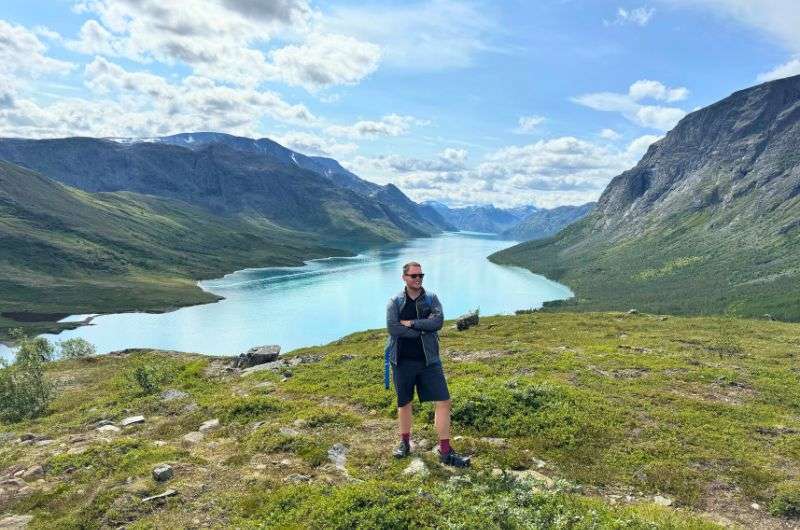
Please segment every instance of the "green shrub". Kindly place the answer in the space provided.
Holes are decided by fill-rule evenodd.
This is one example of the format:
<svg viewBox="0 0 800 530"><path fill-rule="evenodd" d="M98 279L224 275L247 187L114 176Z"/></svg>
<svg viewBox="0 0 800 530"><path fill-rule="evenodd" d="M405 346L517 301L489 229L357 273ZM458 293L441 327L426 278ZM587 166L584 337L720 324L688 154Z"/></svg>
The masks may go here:
<svg viewBox="0 0 800 530"><path fill-rule="evenodd" d="M159 391L163 384L170 382L174 376L174 370L169 366L158 365L151 363L141 362L135 366L125 374L126 385L132 389L137 395L151 395Z"/></svg>
<svg viewBox="0 0 800 530"><path fill-rule="evenodd" d="M0 360L0 420L14 422L39 416L45 412L53 397L54 389L53 384L46 379L43 360L38 355L18 357L12 365L8 365Z"/></svg>
<svg viewBox="0 0 800 530"><path fill-rule="evenodd" d="M780 515L790 517L800 517L800 482L796 481L791 481L782 483L778 486L776 495L770 504L770 511L775 515Z"/></svg>
<svg viewBox="0 0 800 530"><path fill-rule="evenodd" d="M40 337L29 338L21 329L15 329L10 332L11 340L17 345L17 349L15 353L16 361L20 361L24 362L30 359L35 359L41 362L47 362L52 360L54 356L55 348L53 344L47 339Z"/></svg>
<svg viewBox="0 0 800 530"><path fill-rule="evenodd" d="M239 397L230 399L218 404L215 408L220 419L226 422L232 422L245 423L261 419L272 413L279 412L282 408L275 398L270 397L258 396L242 398Z"/></svg>
<svg viewBox="0 0 800 530"><path fill-rule="evenodd" d="M96 355L96 350L94 346L84 339L75 337L59 343L61 351L61 357L67 359L75 359L88 357Z"/></svg>

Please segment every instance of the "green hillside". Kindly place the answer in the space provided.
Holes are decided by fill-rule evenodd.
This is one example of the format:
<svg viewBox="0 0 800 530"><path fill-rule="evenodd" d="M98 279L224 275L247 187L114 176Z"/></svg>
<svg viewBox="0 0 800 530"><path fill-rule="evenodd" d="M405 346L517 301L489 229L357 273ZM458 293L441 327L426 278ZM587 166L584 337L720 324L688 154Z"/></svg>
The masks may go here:
<svg viewBox="0 0 800 530"><path fill-rule="evenodd" d="M439 465L430 449L436 441L430 404L417 409L413 438L428 475L405 474L409 461L395 461L389 454L397 435L393 392L382 390L383 329L358 333L324 346L298 350L284 357L285 365L245 374L225 369L230 359L142 350L51 364L47 374L59 384L58 396L44 417L0 426L0 477L41 464L41 474L12 485L0 499L0 513L33 516L30 528L378 528L553 528L557 529L750 528L792 528L800 511L800 376L796 369L798 324L719 318L689 318L639 314L546 312L509 317L482 318L479 326L458 333L448 321L441 335L443 360L453 398L453 444L473 456L473 469L452 471ZM95 428L102 419L115 423L141 413L145 422L104 433ZM171 464L175 476L165 483L155 482L150 473L160 463ZM146 394L131 376L137 367L157 385ZM215 417L221 424L199 436L184 437ZM176 495L161 501L141 500L170 490ZM18 441L28 432L34 441Z"/></svg>
<svg viewBox="0 0 800 530"><path fill-rule="evenodd" d="M496 263L519 265L569 285L577 296L564 307L591 310L638 308L649 311L684 314L727 313L746 316L770 315L783 320L800 321L800 157L797 150L800 140L800 75L766 83L734 93L723 100L687 115L662 139L653 144L635 167L615 177L604 191L593 213L549 239L528 242L495 254L489 258Z"/></svg>
<svg viewBox="0 0 800 530"><path fill-rule="evenodd" d="M317 236L283 229L260 218L219 217L181 202L126 192L108 193L87 193L60 184L38 174L0 161L0 315L0 334L21 324L38 331L52 327L59 314L88 312L161 311L181 306L214 301L216 297L197 288L196 280L220 276L234 270L252 266L299 265L306 259L346 253L323 245Z"/></svg>

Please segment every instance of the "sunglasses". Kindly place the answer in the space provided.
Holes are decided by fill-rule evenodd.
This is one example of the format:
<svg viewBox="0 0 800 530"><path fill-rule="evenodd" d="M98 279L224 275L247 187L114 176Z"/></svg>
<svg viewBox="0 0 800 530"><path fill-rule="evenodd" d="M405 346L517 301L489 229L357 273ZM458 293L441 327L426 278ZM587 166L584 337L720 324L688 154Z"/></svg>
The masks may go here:
<svg viewBox="0 0 800 530"><path fill-rule="evenodd" d="M416 278L423 279L424 277L424 273L419 273L421 274L407 274L405 275L413 279L418 279Z"/></svg>

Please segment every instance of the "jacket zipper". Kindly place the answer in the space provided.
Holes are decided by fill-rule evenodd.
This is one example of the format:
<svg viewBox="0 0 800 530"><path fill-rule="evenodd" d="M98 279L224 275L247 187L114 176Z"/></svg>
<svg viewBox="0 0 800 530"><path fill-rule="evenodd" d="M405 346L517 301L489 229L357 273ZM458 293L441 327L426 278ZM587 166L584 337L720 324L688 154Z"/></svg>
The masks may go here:
<svg viewBox="0 0 800 530"><path fill-rule="evenodd" d="M430 364L428 355L424 345L424 341L422 337L422 331L420 331L420 340L425 358L426 360L426 367ZM418 320L420 319L419 312L419 308L417 304L417 303L416 299L414 302L416 315Z"/></svg>

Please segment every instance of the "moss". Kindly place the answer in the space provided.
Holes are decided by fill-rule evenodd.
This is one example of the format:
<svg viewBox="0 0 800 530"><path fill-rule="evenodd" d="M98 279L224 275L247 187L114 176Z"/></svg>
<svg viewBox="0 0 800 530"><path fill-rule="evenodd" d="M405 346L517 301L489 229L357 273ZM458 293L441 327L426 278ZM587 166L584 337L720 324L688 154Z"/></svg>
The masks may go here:
<svg viewBox="0 0 800 530"><path fill-rule="evenodd" d="M769 505L770 510L773 514L796 518L800 518L800 481L790 481L779 484L775 496Z"/></svg>

